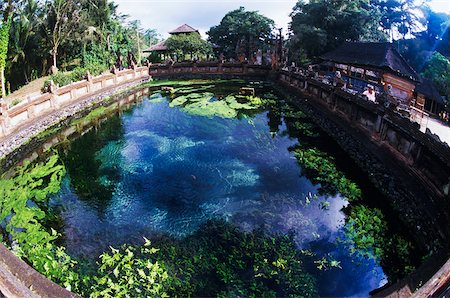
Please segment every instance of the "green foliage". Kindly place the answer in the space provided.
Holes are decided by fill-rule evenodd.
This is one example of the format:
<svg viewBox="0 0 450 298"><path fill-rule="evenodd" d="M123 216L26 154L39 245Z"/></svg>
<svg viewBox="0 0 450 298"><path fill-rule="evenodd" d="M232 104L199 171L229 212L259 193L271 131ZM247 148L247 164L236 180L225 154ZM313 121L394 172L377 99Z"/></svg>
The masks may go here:
<svg viewBox="0 0 450 298"><path fill-rule="evenodd" d="M450 64L447 58L437 52L434 52L429 61L425 64L425 68L421 74L424 77L430 79L434 83L441 95L450 95Z"/></svg>
<svg viewBox="0 0 450 298"><path fill-rule="evenodd" d="M274 21L262 15L255 11L245 11L245 7L239 7L241 8L229 12L224 16L219 25L211 27L207 33L209 36L209 41L219 46L226 58L236 58L241 51L243 53L249 58L251 52L255 52L259 49L264 51L270 48L270 43L273 36L272 32L275 24Z"/></svg>
<svg viewBox="0 0 450 298"><path fill-rule="evenodd" d="M359 200L361 197L361 189L353 182L347 178L346 178L344 174L336 168L333 158L325 153L315 148L304 148L299 146L292 148L297 160L306 171L311 171L312 173L310 177L316 183L320 183L323 190L324 188L331 192L338 192L346 197L350 202Z"/></svg>
<svg viewBox="0 0 450 298"><path fill-rule="evenodd" d="M102 70L110 68L116 61L118 51L125 57L129 51L140 60L140 53L147 45L143 30L138 22L129 22L124 19L117 10L117 6L114 2L100 0L46 1L28 0L26 1L16 1L13 15L7 63L7 74L13 90L37 77L48 74L52 53L56 55L58 68L63 71L71 70L75 67L85 68L94 65L91 71L92 75L96 69ZM151 42L155 42L155 35L153 31ZM67 82L60 81L60 85Z"/></svg>
<svg viewBox="0 0 450 298"><path fill-rule="evenodd" d="M167 271L165 271L163 263L153 262L151 260L158 249L152 248L149 240L145 239L144 245L138 248L124 245L119 249L111 248L111 254L105 253L100 256L98 272L91 290L92 290L90 297L169 297L162 287L169 278Z"/></svg>
<svg viewBox="0 0 450 298"><path fill-rule="evenodd" d="M199 91L209 89L213 86L205 86L196 88L192 87L182 88L178 88L174 90L174 94L184 94L176 97L170 102L170 107L181 106L182 110L190 114L209 117L233 118L237 116L240 111L257 109L262 106L262 101L260 98L251 96L229 95L221 99L215 99L213 93L209 92L204 92L196 93Z"/></svg>
<svg viewBox="0 0 450 298"><path fill-rule="evenodd" d="M0 69L5 68L5 64L7 55L9 40L9 32L11 25L12 18L10 15L6 20L6 22L2 23L0 27Z"/></svg>
<svg viewBox="0 0 450 298"><path fill-rule="evenodd" d="M69 72L58 72L55 74L51 75L49 79L44 82L43 90L47 90L47 89L50 84L51 79L56 85L60 87L68 85L72 83L80 81L86 78L88 72L93 76L97 76L103 72L108 68L103 65L92 64L85 67L77 67Z"/></svg>
<svg viewBox="0 0 450 298"><path fill-rule="evenodd" d="M269 236L262 230L256 230L250 233L246 233L226 222L221 220L211 220L200 227L197 232L187 238L170 243L162 243L156 255L158 259L163 260L170 277L167 282L167 293L171 296L183 296L254 297L309 297L317 295L314 278L305 272L302 265L301 252L296 249L293 239L293 235L279 236Z"/></svg>
<svg viewBox="0 0 450 298"><path fill-rule="evenodd" d="M387 229L387 224L382 213L379 209L373 209L360 205L354 207L346 221L344 232L347 238L351 253L359 255L366 258L370 258L376 260L380 260L384 255L384 248L385 243L383 243Z"/></svg>
<svg viewBox="0 0 450 298"><path fill-rule="evenodd" d="M52 155L46 163L33 165L26 163L22 167L18 167L14 177L9 179L3 176L0 181L0 222L5 224L5 231L11 238L16 253L27 261L37 270L53 281L60 284L69 289L76 289L80 284L82 279L73 269L76 264L65 252L64 248L60 248L53 245L53 241L58 237L55 231L48 232L42 223L45 219L45 212L41 209L45 207L48 195L56 193L60 187L61 180L65 173L65 169L63 165L58 164L59 159L58 155Z"/></svg>
<svg viewBox="0 0 450 298"><path fill-rule="evenodd" d="M378 209L360 205L351 207L351 211L344 226L345 239L341 241L349 247L351 253L360 257L374 260L380 263L392 282L412 272L415 267L412 260L414 253L412 244L397 234L390 234L387 222L381 211Z"/></svg>
<svg viewBox="0 0 450 298"><path fill-rule="evenodd" d="M304 51L308 57L313 57L321 54L334 48L345 41L358 41L364 38L372 41L383 40L384 36L378 30L381 14L377 8L363 0L339 1L320 0L307 2L300 0L295 6L291 14L292 18L291 29L294 34L289 44L292 51L291 55L296 55L296 59L301 59L302 53L298 52Z"/></svg>
<svg viewBox="0 0 450 298"><path fill-rule="evenodd" d="M191 59L195 56L199 57L201 56L205 56L212 53L212 49L211 44L201 38L201 36L197 33L190 33L188 34L181 34L173 35L167 39L165 43L167 47L168 51L175 53L178 57L182 57L182 60L185 60L186 55L190 55Z"/></svg>

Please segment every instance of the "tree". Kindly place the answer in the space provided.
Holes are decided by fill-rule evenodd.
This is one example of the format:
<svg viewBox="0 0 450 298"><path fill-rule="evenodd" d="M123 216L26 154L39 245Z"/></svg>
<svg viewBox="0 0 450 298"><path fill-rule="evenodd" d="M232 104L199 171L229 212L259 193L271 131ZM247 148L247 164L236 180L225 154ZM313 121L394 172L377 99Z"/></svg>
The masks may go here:
<svg viewBox="0 0 450 298"><path fill-rule="evenodd" d="M449 60L438 52L434 52L429 61L425 64L424 71L420 74L424 77L429 79L433 81L441 95L450 95L450 64Z"/></svg>
<svg viewBox="0 0 450 298"><path fill-rule="evenodd" d="M372 4L381 12L381 16L380 25L385 33L389 35L391 41L395 40L395 33L398 33L402 35L404 40L408 33L414 33L420 27L419 23L423 23L423 19L420 12L419 8L414 0L373 0Z"/></svg>
<svg viewBox="0 0 450 298"><path fill-rule="evenodd" d="M10 80L19 75L28 83L31 78L33 68L36 64L36 60L40 54L39 51L39 44L37 38L37 33L34 29L40 26L39 19L41 13L39 9L38 4L35 0L29 0L27 1L20 2L16 5L14 15L12 21L10 33L10 41L8 55L8 71L10 75ZM13 63L16 67L12 68Z"/></svg>
<svg viewBox="0 0 450 298"><path fill-rule="evenodd" d="M3 13L3 18L0 29L0 69L1 93L2 97L6 97L5 82L5 74L6 58L8 49L9 37L9 33L11 24L13 7L12 0L9 0L7 3L3 3L3 0L0 4L6 7Z"/></svg>
<svg viewBox="0 0 450 298"><path fill-rule="evenodd" d="M52 67L55 72L57 69L57 62L58 50L61 45L68 40L78 27L80 19L80 9L81 5L78 1L52 0L47 0L46 4L48 8L46 23L46 27L45 28L49 37L51 47L52 63L53 63Z"/></svg>
<svg viewBox="0 0 450 298"><path fill-rule="evenodd" d="M376 7L365 0L312 0L308 2L301 0L295 5L291 14L292 20L290 25L290 29L293 34L290 41L290 52L302 51L309 57L315 57L336 47L345 41L376 41L385 40L385 36L378 30L378 25L380 21L381 13Z"/></svg>
<svg viewBox="0 0 450 298"><path fill-rule="evenodd" d="M255 11L245 11L245 7L240 7L239 9L229 12L224 16L219 25L211 27L207 33L209 36L209 41L214 44L220 47L220 51L224 54L226 58L237 58L240 52L243 52L248 59L253 51L254 53L259 49L263 50L268 49L273 38L274 21L262 15Z"/></svg>
<svg viewBox="0 0 450 298"><path fill-rule="evenodd" d="M207 41L203 40L199 34L195 32L196 33L181 34L173 35L167 39L166 44L168 51L176 54L177 58L182 56L184 59L187 54L190 54L190 58L193 59L193 56L207 55L212 53L212 47Z"/></svg>

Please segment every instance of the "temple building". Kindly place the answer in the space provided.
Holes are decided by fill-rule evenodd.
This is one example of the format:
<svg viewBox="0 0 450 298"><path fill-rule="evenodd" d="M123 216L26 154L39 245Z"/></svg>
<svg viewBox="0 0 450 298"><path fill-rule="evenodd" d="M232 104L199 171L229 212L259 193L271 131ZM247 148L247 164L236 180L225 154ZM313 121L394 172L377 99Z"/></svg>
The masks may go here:
<svg viewBox="0 0 450 298"><path fill-rule="evenodd" d="M415 85L422 80L419 76L398 52L395 48L393 44L386 42L379 43L371 42L346 42L336 49L321 56L323 62L321 68L332 75L338 71L341 73L342 77L352 89L362 92L368 84L372 85L378 93L388 89L388 85L392 86L390 93L403 105L408 106L412 104Z"/></svg>
<svg viewBox="0 0 450 298"><path fill-rule="evenodd" d="M169 54L167 50L167 48L165 44L167 40L164 40L154 45L143 51L148 53L155 52L161 55L161 56L164 60ZM174 35L185 34L196 33L200 35L199 31L196 29L187 24L184 24L169 32L169 34Z"/></svg>
<svg viewBox="0 0 450 298"><path fill-rule="evenodd" d="M443 97L439 93L434 85L430 80L426 79L422 79L422 82L418 83L416 86L414 94L414 102L413 106L418 109L426 112L430 114L439 115L445 108L445 103Z"/></svg>

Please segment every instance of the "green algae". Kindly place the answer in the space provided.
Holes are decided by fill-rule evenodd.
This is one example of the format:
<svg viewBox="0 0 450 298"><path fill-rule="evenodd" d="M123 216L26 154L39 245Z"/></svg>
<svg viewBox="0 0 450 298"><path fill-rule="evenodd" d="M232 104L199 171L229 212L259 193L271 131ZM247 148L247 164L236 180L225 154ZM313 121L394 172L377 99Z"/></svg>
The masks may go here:
<svg viewBox="0 0 450 298"><path fill-rule="evenodd" d="M237 117L239 112L243 110L255 110L261 107L262 101L260 98L251 96L229 95L222 99L216 99L213 92L193 92L191 93L178 96L171 101L169 105L170 107L174 107L178 106L182 108L183 111L192 115L196 115L208 117L213 117L215 116L223 118L232 118ZM205 88L199 88L195 89L186 89L183 91L201 90L205 90ZM206 90L211 86L206 86Z"/></svg>
<svg viewBox="0 0 450 298"><path fill-rule="evenodd" d="M237 116L237 111L229 107L225 101L212 101L214 102L206 101L198 101L189 104L185 106L182 110L187 113L194 115L204 116L209 117L217 116L223 118L233 118Z"/></svg>

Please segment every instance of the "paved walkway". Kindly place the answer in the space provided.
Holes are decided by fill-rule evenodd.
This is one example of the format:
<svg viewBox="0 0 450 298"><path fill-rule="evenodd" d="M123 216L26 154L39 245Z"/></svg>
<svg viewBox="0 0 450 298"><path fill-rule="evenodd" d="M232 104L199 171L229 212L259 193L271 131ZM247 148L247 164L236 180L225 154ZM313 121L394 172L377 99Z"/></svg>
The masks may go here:
<svg viewBox="0 0 450 298"><path fill-rule="evenodd" d="M427 128L433 133L439 136L439 138L450 146L450 126L444 124L436 119L425 116L424 117L422 121L421 126L420 130L425 133Z"/></svg>

